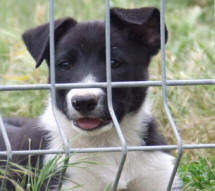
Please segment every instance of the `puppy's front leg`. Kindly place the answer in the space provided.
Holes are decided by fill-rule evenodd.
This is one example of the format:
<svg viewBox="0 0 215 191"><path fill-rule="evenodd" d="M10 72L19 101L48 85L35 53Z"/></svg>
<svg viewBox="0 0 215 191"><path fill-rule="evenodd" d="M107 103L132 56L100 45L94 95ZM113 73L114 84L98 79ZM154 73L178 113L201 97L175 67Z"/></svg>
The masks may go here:
<svg viewBox="0 0 215 191"><path fill-rule="evenodd" d="M128 188L124 190L119 190L122 191L166 191L168 183L168 180L164 179L163 179L162 175L158 175L153 181L151 178L151 180L147 177L140 177L132 181L128 184ZM176 177L173 185L171 191L181 191L181 184L179 182L178 177ZM166 175L164 174L163 174L164 177Z"/></svg>
<svg viewBox="0 0 215 191"><path fill-rule="evenodd" d="M127 183L127 189L124 191L166 191L168 184L174 165L174 158L170 155L166 153L158 151L154 151L156 152L146 152L142 153L139 157L140 160L142 165L138 165L140 170L138 173L138 169L136 165L135 173L136 171L136 176ZM172 187L172 191L180 191L181 189L182 184L179 178L176 176Z"/></svg>

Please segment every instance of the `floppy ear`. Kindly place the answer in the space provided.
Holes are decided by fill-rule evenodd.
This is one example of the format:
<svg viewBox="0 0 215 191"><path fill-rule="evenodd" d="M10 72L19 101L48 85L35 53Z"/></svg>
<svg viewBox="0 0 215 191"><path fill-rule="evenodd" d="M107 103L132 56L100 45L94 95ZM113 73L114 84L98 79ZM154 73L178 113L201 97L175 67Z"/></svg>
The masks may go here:
<svg viewBox="0 0 215 191"><path fill-rule="evenodd" d="M137 41L146 45L150 48L151 55L153 55L157 53L160 48L160 13L158 9L153 7L145 7L147 8L130 9L112 8L111 11L111 24L118 28L120 30L127 33L128 37L137 40ZM167 42L167 30L165 25L166 40Z"/></svg>
<svg viewBox="0 0 215 191"><path fill-rule="evenodd" d="M22 37L27 48L36 62L36 68L40 66L40 65L44 59L49 59L49 23L45 24L29 30L25 32L22 36ZM71 18L62 18L64 19L59 19L54 22L55 42L55 43L66 33L68 29L76 24L76 21Z"/></svg>

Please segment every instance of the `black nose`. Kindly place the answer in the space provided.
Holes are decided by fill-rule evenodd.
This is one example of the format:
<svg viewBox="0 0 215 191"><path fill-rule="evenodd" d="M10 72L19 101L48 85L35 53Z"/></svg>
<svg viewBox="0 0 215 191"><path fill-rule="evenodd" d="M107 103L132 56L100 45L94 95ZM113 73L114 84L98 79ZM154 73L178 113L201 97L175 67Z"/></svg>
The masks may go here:
<svg viewBox="0 0 215 191"><path fill-rule="evenodd" d="M83 113L83 114L88 113L95 109L95 108L97 104L97 98L94 96L77 96L72 99L72 105L78 112Z"/></svg>

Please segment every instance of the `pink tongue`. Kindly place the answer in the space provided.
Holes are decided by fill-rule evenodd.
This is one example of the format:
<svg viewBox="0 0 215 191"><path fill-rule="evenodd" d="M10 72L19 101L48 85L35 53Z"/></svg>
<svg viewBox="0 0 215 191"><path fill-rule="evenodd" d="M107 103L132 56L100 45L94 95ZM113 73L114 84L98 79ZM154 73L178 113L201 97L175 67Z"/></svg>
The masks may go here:
<svg viewBox="0 0 215 191"><path fill-rule="evenodd" d="M77 122L80 128L88 130L91 129L95 128L100 124L100 120L98 119L94 119L82 118L84 119L79 119Z"/></svg>

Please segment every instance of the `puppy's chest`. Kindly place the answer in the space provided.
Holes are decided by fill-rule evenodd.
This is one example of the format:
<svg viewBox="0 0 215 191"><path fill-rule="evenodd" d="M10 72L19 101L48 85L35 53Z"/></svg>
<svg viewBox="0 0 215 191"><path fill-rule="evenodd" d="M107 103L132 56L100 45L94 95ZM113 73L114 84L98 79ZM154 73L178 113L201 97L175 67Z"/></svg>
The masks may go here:
<svg viewBox="0 0 215 191"><path fill-rule="evenodd" d="M67 169L67 177L73 181L66 181L63 186L63 191L74 186L74 182L81 185L80 191L84 190L95 191L103 191L105 187L114 182L119 166L121 159L122 153L99 153L95 154L78 154L70 158L70 164L78 164L73 166L72 166ZM121 189L125 189L130 181L134 179L139 176L142 172L141 166L141 155L137 153L128 153L126 161L123 169L118 188Z"/></svg>
<svg viewBox="0 0 215 191"><path fill-rule="evenodd" d="M109 153L75 153L71 154L69 167L67 169L66 173L68 181L64 181L62 190L72 190L71 188L81 185L76 191L103 191L105 187L114 182L121 161L122 153L120 152L115 152ZM128 183L143 173L143 168L142 162L146 156L142 153L138 152L128 152L126 161L121 175L119 184L118 188L123 189L127 188ZM89 148L106 147L121 146L118 136L114 130L105 133L105 134L92 137L80 137L77 139L71 139L71 148L84 148L91 147ZM128 145L139 145L141 141L139 137L135 131L130 131L128 127L129 132L125 131L124 134ZM53 133L52 137L56 137L50 142L50 148L58 148L62 143L60 137ZM50 160L50 155L46 157L46 161Z"/></svg>

